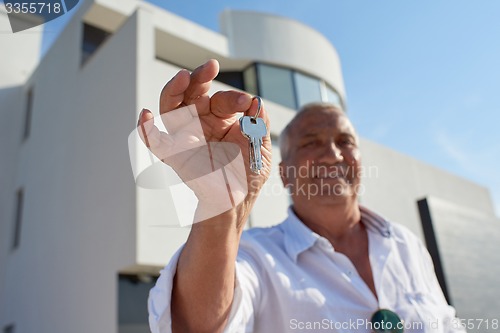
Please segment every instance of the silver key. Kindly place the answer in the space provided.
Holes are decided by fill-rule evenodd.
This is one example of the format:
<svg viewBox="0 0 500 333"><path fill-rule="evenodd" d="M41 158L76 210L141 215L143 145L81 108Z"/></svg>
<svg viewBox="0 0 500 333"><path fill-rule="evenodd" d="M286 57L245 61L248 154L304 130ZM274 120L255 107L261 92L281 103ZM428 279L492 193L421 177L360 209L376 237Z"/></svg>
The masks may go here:
<svg viewBox="0 0 500 333"><path fill-rule="evenodd" d="M259 96L254 98L258 98L259 104L257 113L254 117L248 116L244 116L240 118L240 129L242 133L249 141L250 168L254 173L259 174L263 166L261 153L262 139L264 137L267 135L267 128L262 118L258 118L260 111L261 101Z"/></svg>

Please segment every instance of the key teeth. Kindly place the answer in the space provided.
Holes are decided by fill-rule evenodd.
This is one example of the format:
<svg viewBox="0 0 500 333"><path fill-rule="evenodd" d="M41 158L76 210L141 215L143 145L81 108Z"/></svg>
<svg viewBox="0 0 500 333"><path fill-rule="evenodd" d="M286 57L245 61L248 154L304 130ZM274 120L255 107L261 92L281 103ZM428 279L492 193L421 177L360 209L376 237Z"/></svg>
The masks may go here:
<svg viewBox="0 0 500 333"><path fill-rule="evenodd" d="M261 173L262 166L260 166L256 163L251 165L251 171L256 174L260 175Z"/></svg>
<svg viewBox="0 0 500 333"><path fill-rule="evenodd" d="M252 168L252 172L255 174L260 175L261 173L260 169L256 168Z"/></svg>

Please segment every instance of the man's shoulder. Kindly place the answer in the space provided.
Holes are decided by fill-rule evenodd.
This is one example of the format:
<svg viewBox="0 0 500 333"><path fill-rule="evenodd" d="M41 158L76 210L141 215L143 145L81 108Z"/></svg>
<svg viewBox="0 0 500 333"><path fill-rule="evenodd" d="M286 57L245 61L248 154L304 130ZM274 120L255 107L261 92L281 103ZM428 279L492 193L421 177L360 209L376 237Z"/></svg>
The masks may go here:
<svg viewBox="0 0 500 333"><path fill-rule="evenodd" d="M406 239L417 240L419 240L418 236L408 227L405 225L397 222L389 221L388 222L391 228L391 230L394 234L396 236L402 237Z"/></svg>

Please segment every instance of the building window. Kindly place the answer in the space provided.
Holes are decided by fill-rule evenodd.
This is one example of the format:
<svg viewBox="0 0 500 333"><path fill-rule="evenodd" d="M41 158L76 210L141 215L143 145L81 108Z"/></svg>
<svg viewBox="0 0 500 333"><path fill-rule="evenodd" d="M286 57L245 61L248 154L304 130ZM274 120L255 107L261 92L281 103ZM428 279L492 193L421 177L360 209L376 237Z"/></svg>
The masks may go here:
<svg viewBox="0 0 500 333"><path fill-rule="evenodd" d="M297 108L300 109L304 105L311 102L315 102L322 101L321 90L321 81L315 78L298 72L294 72L294 77L296 90L297 102Z"/></svg>
<svg viewBox="0 0 500 333"><path fill-rule="evenodd" d="M241 90L244 90L244 85L243 74L242 72L234 71L230 71L226 72L219 72L219 73L215 79L223 83L224 83Z"/></svg>
<svg viewBox="0 0 500 333"><path fill-rule="evenodd" d="M263 97L272 101L293 109L296 109L295 89L294 86L292 71L289 69L263 64L257 64L257 71L259 94Z"/></svg>
<svg viewBox="0 0 500 333"><path fill-rule="evenodd" d="M94 54L97 50L104 42L110 35L110 33L104 30L86 23L83 23L82 51L81 65L85 64L92 54Z"/></svg>
<svg viewBox="0 0 500 333"><path fill-rule="evenodd" d="M29 137L31 129L31 123L33 104L33 96L34 98L33 91L33 87L30 87L27 93L26 98L25 116L24 125L23 139L25 140Z"/></svg>
<svg viewBox="0 0 500 333"><path fill-rule="evenodd" d="M157 278L146 274L136 275L120 274L118 277L118 333L141 332L150 332L148 322L148 314L146 306L148 298L149 292L154 286Z"/></svg>
<svg viewBox="0 0 500 333"><path fill-rule="evenodd" d="M339 106L340 108L345 109L343 102L339 94L324 81L315 77L290 69L266 64L258 63L247 68L243 72L244 89L250 93L255 94L289 108L297 110L308 103L315 102L328 102Z"/></svg>
<svg viewBox="0 0 500 333"><path fill-rule="evenodd" d="M255 65L251 65L243 71L244 89L245 90L249 93L253 95L259 95L259 92L257 78L256 67Z"/></svg>
<svg viewBox="0 0 500 333"><path fill-rule="evenodd" d="M324 99L324 101L337 105L340 107L343 107L339 94L334 90L328 86L326 86L326 95Z"/></svg>
<svg viewBox="0 0 500 333"><path fill-rule="evenodd" d="M21 233L22 222L22 218L24 199L24 191L21 187L17 192L16 194L15 211L14 226L13 231L12 244L11 248L13 250L19 247L20 243Z"/></svg>
<svg viewBox="0 0 500 333"><path fill-rule="evenodd" d="M9 325L4 327L3 332L4 333L15 333L15 326L12 324Z"/></svg>

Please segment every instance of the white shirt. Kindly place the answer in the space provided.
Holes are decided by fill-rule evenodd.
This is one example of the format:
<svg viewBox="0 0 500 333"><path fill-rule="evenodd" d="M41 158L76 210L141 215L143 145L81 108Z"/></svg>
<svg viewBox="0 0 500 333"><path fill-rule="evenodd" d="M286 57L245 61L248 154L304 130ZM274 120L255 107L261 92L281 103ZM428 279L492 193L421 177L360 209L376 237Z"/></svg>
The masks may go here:
<svg viewBox="0 0 500 333"><path fill-rule="evenodd" d="M337 252L328 240L313 232L300 221L290 208L288 218L282 224L268 228L256 228L243 232L236 264L236 283L232 307L225 333L251 332L259 333L304 332L352 332L371 333L369 319L377 309L384 308L396 312L404 321L406 333L464 332L455 316L455 310L447 304L436 278L429 253L418 238L403 226L391 223L367 209L360 206L362 221L366 227L369 243L369 256L378 300L357 272L353 264L344 254ZM148 303L150 328L153 333L164 333L171 332L170 304L173 278L180 253L179 249L168 265L163 269L155 287L151 290Z"/></svg>

